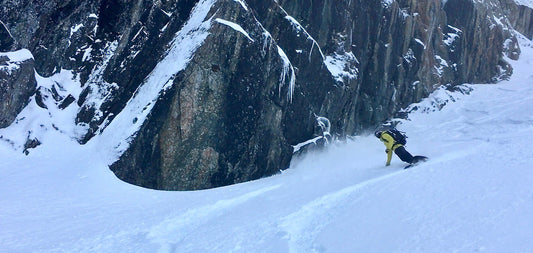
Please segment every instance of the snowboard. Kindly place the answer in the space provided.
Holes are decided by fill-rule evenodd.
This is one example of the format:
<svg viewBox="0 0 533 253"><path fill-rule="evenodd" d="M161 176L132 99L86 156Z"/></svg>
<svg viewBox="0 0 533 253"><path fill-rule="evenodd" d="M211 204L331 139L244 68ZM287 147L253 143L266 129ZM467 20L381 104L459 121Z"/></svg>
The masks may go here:
<svg viewBox="0 0 533 253"><path fill-rule="evenodd" d="M407 169L418 165L428 160L428 157L422 156L415 156L414 158L414 162L404 167L404 169Z"/></svg>

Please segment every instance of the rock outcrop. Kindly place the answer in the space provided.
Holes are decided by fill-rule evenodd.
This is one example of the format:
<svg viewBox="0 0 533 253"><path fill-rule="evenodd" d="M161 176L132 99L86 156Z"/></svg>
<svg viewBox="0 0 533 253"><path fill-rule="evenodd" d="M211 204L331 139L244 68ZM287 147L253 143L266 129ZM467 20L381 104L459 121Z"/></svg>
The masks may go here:
<svg viewBox="0 0 533 253"><path fill-rule="evenodd" d="M532 37L531 9L509 0L474 1L470 0L394 0L380 1L356 0L321 1L315 0L199 0L173 1L137 0L132 3L114 0L70 1L45 1L28 4L15 0L0 3L0 17L14 39L0 44L10 48L27 48L34 54L36 71L45 78L69 69L78 78L82 91L67 97L69 86L61 97L60 109L78 106L75 123L82 130L75 136L81 144L92 143L108 151L110 167L119 178L131 183L155 189L182 190L209 188L251 180L276 173L289 166L294 146L301 150L301 144L316 137L327 142L333 137L351 135L385 121L410 104L418 101L442 85L451 86L468 82L492 82L509 77L513 70L504 57L516 59L520 53L513 29ZM324 134L323 122L328 122L327 139Z"/></svg>
<svg viewBox="0 0 533 253"><path fill-rule="evenodd" d="M178 74L171 88L158 101L139 131L138 135L120 160L110 167L121 178L134 183L156 188L173 189L200 189L256 179L268 174L272 174L288 166L292 152L292 148L283 134L282 116L284 108L288 102L284 92L280 94L279 80L283 73L283 64L277 47L255 19L252 14L234 1L220 1L211 8L212 22L209 33L202 46L197 50L192 59L193 64ZM237 20L247 35L233 29Z"/></svg>
<svg viewBox="0 0 533 253"><path fill-rule="evenodd" d="M533 14L532 3L527 1L515 0L501 0L501 3L504 7L498 10L507 18L514 29L530 39L533 39Z"/></svg>
<svg viewBox="0 0 533 253"><path fill-rule="evenodd" d="M4 52L11 51L12 47L14 44L14 40L6 26L0 20L0 52Z"/></svg>
<svg viewBox="0 0 533 253"><path fill-rule="evenodd" d="M35 93L36 85L36 81L34 71L34 62L30 52L27 49L9 53L0 53L0 129L8 126L14 121L16 117L28 103L31 96Z"/></svg>

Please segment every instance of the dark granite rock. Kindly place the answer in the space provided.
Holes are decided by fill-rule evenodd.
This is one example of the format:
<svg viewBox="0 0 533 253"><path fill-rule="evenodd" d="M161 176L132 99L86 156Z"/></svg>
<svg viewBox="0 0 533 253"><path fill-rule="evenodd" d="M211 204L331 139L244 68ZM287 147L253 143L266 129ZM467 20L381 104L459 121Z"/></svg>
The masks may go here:
<svg viewBox="0 0 533 253"><path fill-rule="evenodd" d="M21 50L21 51L5 53L0 53L0 129L9 126L15 119L18 114L28 103L31 96L35 93L36 83L34 68L34 62L30 54L27 50Z"/></svg>
<svg viewBox="0 0 533 253"><path fill-rule="evenodd" d="M29 149L33 149L42 144L38 139L34 138L35 139L27 139L26 143L24 144L24 148L23 153L26 155L30 154L29 153Z"/></svg>
<svg viewBox="0 0 533 253"><path fill-rule="evenodd" d="M12 51L11 50L14 44L14 40L10 33L1 20L0 21L0 52Z"/></svg>

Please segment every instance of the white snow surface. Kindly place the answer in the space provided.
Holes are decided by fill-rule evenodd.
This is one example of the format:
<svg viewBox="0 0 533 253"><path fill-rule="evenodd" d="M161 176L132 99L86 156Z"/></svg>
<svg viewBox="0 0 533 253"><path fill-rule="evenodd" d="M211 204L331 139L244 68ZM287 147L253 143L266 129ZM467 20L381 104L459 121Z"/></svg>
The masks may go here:
<svg viewBox="0 0 533 253"><path fill-rule="evenodd" d="M423 46L424 49L426 49L426 44L425 46L424 41L423 43L420 39L416 38L414 40L422 46Z"/></svg>
<svg viewBox="0 0 533 253"><path fill-rule="evenodd" d="M29 50L25 49L22 49L17 51L11 52L0 52L0 56L4 56L9 58L9 61L14 62L21 62L29 59L33 59L33 56Z"/></svg>
<svg viewBox="0 0 533 253"><path fill-rule="evenodd" d="M5 64L0 65L0 70L4 71L9 72L9 73L18 69L19 69L19 63L31 59L33 59L33 56L29 50L25 49L22 49L17 51L11 52L0 52L0 57L5 58L3 57L7 57L8 59L5 63Z"/></svg>
<svg viewBox="0 0 533 253"><path fill-rule="evenodd" d="M530 8L533 8L533 0L515 0L515 1L518 5L522 5Z"/></svg>
<svg viewBox="0 0 533 253"><path fill-rule="evenodd" d="M382 0L382 2L383 6L388 7L395 1L393 0Z"/></svg>
<svg viewBox="0 0 533 253"><path fill-rule="evenodd" d="M245 2L243 1L245 0L234 0L234 1L239 3L247 12L248 10L248 8Z"/></svg>
<svg viewBox="0 0 533 253"><path fill-rule="evenodd" d="M0 252L533 252L533 170L533 156L529 149L533 132L533 50L530 45L523 45L520 60L513 63L515 75L509 80L493 85L472 85L471 95L460 95L441 110L429 113L415 112L398 127L409 135L407 149L414 154L426 155L430 158L428 162L407 170L399 159L394 157L391 166L385 167L384 146L373 136L362 135L345 142L332 145L325 151L312 153L293 161L289 169L280 174L255 181L209 190L182 192L155 191L130 185L117 179L108 168L106 160L101 159L97 145L81 146L63 134L53 130L54 137L25 156L0 141Z"/></svg>
<svg viewBox="0 0 533 253"><path fill-rule="evenodd" d="M344 79L356 79L358 75L358 69L350 65L354 64L359 62L352 52L347 53L347 52L341 55L336 53L332 55L325 56L324 63L328 70L336 81L344 83Z"/></svg>
<svg viewBox="0 0 533 253"><path fill-rule="evenodd" d="M216 18L215 21L219 23L223 24L230 27L235 30L241 33L247 37L251 42L255 42L254 41L250 36L240 25L233 22L218 18Z"/></svg>
<svg viewBox="0 0 533 253"><path fill-rule="evenodd" d="M80 29L85 26L82 24L78 24L76 25L72 27L71 26L70 36L71 38L73 34L79 31L79 29Z"/></svg>
<svg viewBox="0 0 533 253"><path fill-rule="evenodd" d="M42 100L48 109L41 108L36 102L35 96L32 96L28 104L17 116L14 122L7 128L0 129L0 145L8 145L12 148L19 150L24 150L24 145L28 138L35 139L44 142L57 138L56 133L48 134L50 132L58 132L62 134L61 138L68 138L75 139L88 129L83 126L75 125L75 120L79 107L76 103L73 103L65 109L60 109L57 102L53 99L52 89L62 97L67 97L69 94L78 99L82 90L80 84L79 77L76 77L71 71L61 70L60 72L46 78L40 76L36 73L37 89L41 89Z"/></svg>

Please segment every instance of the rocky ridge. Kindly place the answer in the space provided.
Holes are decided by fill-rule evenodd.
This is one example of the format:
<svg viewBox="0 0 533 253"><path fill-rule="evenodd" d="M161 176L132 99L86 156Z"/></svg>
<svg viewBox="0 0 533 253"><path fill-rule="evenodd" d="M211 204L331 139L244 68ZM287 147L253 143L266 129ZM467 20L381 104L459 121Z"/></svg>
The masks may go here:
<svg viewBox="0 0 533 253"><path fill-rule="evenodd" d="M33 57L18 63L23 72L0 72L3 87L27 87L0 90L0 97L10 95L17 98L17 102L2 103L2 127L16 128L32 122L14 118L29 103L55 115L70 113L75 130L69 131L51 121L48 131L62 131L84 145L94 145L108 152L107 162L118 177L133 184L156 189L179 190L203 189L251 180L276 173L289 166L294 147L323 135L323 122L328 122L327 134L342 138L379 124L443 85L450 87L467 82L495 82L511 75L512 69L505 58L517 59L520 53L514 29L529 37L533 37L531 8L509 0L428 0L368 1L362 0L322 1L204 0L170 1L138 0L132 3L114 0L72 1L45 1L29 4L16 0L8 0L0 4L0 51L29 50ZM24 141L6 135L1 139L20 149L31 140L42 139L36 130L28 132ZM50 83L46 85L36 83L32 69ZM0 66L12 60L0 55Z"/></svg>

